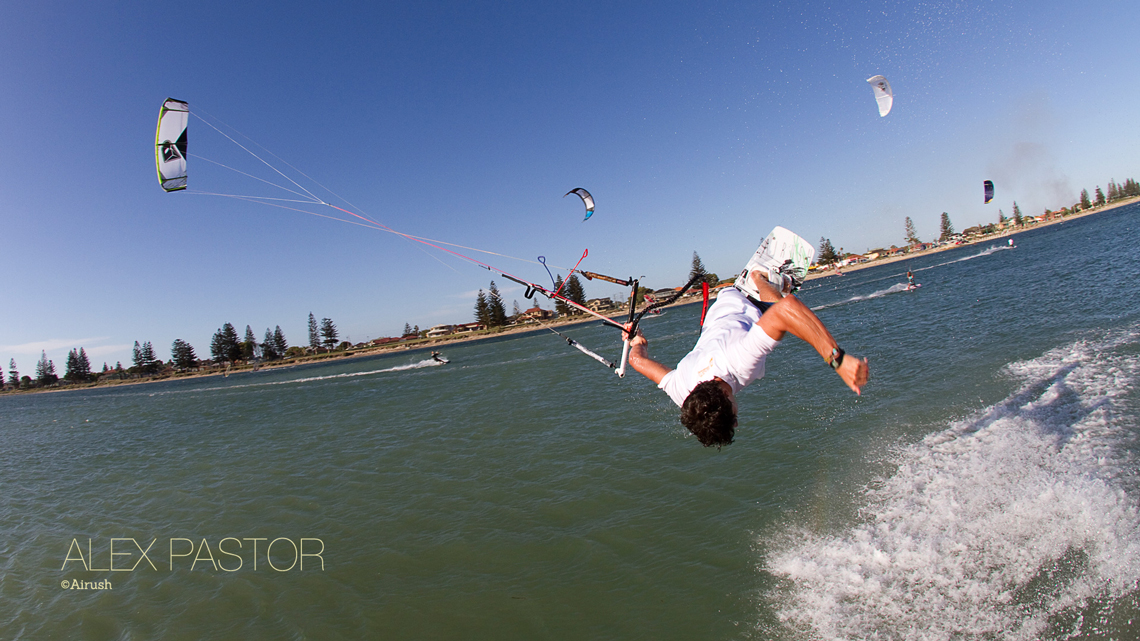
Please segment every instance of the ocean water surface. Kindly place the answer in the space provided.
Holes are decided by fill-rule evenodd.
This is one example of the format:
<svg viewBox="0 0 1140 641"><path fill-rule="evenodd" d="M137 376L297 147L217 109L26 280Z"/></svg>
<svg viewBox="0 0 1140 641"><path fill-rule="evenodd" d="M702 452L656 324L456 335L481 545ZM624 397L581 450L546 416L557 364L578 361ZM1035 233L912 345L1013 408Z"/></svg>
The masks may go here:
<svg viewBox="0 0 1140 641"><path fill-rule="evenodd" d="M1013 235L1015 245L977 245L810 282L802 294L849 353L869 357L872 379L861 397L851 394L810 348L790 336L770 359L767 377L743 391L737 441L722 450L704 448L687 435L667 397L639 375L619 379L548 332L449 346L442 366L420 351L210 378L106 389L0 397L0 639L1140 639L1140 484L1137 475L1140 356L1140 205ZM644 322L652 357L672 365L694 344L700 305L688 305ZM595 323L566 332L607 357L620 353L619 335ZM907 268L923 287L903 292Z"/></svg>

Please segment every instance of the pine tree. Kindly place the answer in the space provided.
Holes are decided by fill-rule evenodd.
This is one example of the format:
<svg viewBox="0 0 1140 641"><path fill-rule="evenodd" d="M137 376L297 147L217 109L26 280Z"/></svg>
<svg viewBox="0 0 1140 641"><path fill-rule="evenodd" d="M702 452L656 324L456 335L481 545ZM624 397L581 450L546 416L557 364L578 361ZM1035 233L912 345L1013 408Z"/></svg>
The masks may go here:
<svg viewBox="0 0 1140 641"><path fill-rule="evenodd" d="M236 331L231 323L226 323L215 333L211 342L211 354L214 360L218 362L235 362L241 358L241 348Z"/></svg>
<svg viewBox="0 0 1140 641"><path fill-rule="evenodd" d="M522 313L517 299L513 301L513 317L518 318Z"/></svg>
<svg viewBox="0 0 1140 641"><path fill-rule="evenodd" d="M78 379L78 355L77 350L72 349L68 354L65 364L65 369L64 380L71 382L76 382Z"/></svg>
<svg viewBox="0 0 1140 641"><path fill-rule="evenodd" d="M260 354L259 346L251 327L247 324L243 342L241 343L242 359L247 360L258 358Z"/></svg>
<svg viewBox="0 0 1140 641"><path fill-rule="evenodd" d="M1087 189L1082 189L1080 196L1080 206L1082 211L1085 210L1090 209L1092 205L1089 194Z"/></svg>
<svg viewBox="0 0 1140 641"><path fill-rule="evenodd" d="M20 378L14 358L12 358L9 365L8 380L9 384L14 387L19 387Z"/></svg>
<svg viewBox="0 0 1140 641"><path fill-rule="evenodd" d="M285 336L279 325L274 328L273 341L276 352L282 357L284 357L289 347Z"/></svg>
<svg viewBox="0 0 1140 641"><path fill-rule="evenodd" d="M689 277L690 281L691 280L699 276L707 276L707 271L697 252L694 249Z"/></svg>
<svg viewBox="0 0 1140 641"><path fill-rule="evenodd" d="M915 227L912 220L909 216L905 218L905 226L906 240L909 245L916 245L921 243L920 239L917 236Z"/></svg>
<svg viewBox="0 0 1140 641"><path fill-rule="evenodd" d="M148 341L143 343L141 352L144 363L143 368L144 372L148 374L155 374L160 370L161 362L156 357L151 343Z"/></svg>
<svg viewBox="0 0 1140 641"><path fill-rule="evenodd" d="M941 216L941 229L940 242L944 242L950 239L955 233L953 226L950 220L949 214L947 212L943 212Z"/></svg>
<svg viewBox="0 0 1140 641"><path fill-rule="evenodd" d="M1007 219L1004 215L1004 213L1000 208L999 211L999 223L1005 223Z"/></svg>
<svg viewBox="0 0 1140 641"><path fill-rule="evenodd" d="M330 318L323 318L321 322L321 330L322 343L327 349L331 350L337 346L338 334L336 326Z"/></svg>
<svg viewBox="0 0 1140 641"><path fill-rule="evenodd" d="M1119 189L1114 180L1115 179L1111 179L1107 186L1107 201L1110 202L1117 200L1119 197Z"/></svg>
<svg viewBox="0 0 1140 641"><path fill-rule="evenodd" d="M42 351L41 358L36 367L36 381L41 385L50 385L55 384L58 380L53 362L46 357L46 352Z"/></svg>
<svg viewBox="0 0 1140 641"><path fill-rule="evenodd" d="M412 333L412 328L410 324L406 323L405 324L403 334L404 335L408 335Z"/></svg>
<svg viewBox="0 0 1140 641"><path fill-rule="evenodd" d="M819 248L819 256L817 260L818 264L828 264L837 261L838 257L834 247L829 239L822 237L821 236Z"/></svg>
<svg viewBox="0 0 1140 641"><path fill-rule="evenodd" d="M555 310L558 316L562 317L568 315L570 311L569 307L565 302L560 299L555 299ZM559 291L563 288L564 282L560 274L559 273L554 283L555 291Z"/></svg>
<svg viewBox="0 0 1140 641"><path fill-rule="evenodd" d="M261 344L262 357L267 361L275 360L280 356L276 349L275 339L272 330L267 328L264 335L262 345Z"/></svg>
<svg viewBox="0 0 1140 641"><path fill-rule="evenodd" d="M475 307L475 322L485 328L490 326L490 311L486 295L482 289L479 289Z"/></svg>
<svg viewBox="0 0 1140 641"><path fill-rule="evenodd" d="M489 324L490 327L500 327L505 326L507 321L504 303L494 281L491 281L488 294L486 298L488 310Z"/></svg>
<svg viewBox="0 0 1140 641"><path fill-rule="evenodd" d="M314 349L320 346L320 337L318 325L314 315L310 312L308 321L309 339L309 347Z"/></svg>
<svg viewBox="0 0 1140 641"><path fill-rule="evenodd" d="M132 368L136 369L136 371L142 371L145 362L142 353L141 347L138 341L135 341L132 353Z"/></svg>
<svg viewBox="0 0 1140 641"><path fill-rule="evenodd" d="M210 347L211 358L219 364L227 360L227 349L225 343L225 339L223 331L219 328L212 337Z"/></svg>
<svg viewBox="0 0 1140 641"><path fill-rule="evenodd" d="M565 296L576 303L585 306L586 302L586 297L583 285L576 274L571 274L566 282L565 292ZM703 275L707 277L707 271Z"/></svg>
<svg viewBox="0 0 1140 641"><path fill-rule="evenodd" d="M1014 225L1020 227L1023 223L1023 217L1020 209L1015 200L1013 206L1013 221Z"/></svg>
<svg viewBox="0 0 1140 641"><path fill-rule="evenodd" d="M190 344L180 339L175 339L172 344L171 351L171 359L178 370L187 370L192 369L197 366L197 358L193 348Z"/></svg>
<svg viewBox="0 0 1140 641"><path fill-rule="evenodd" d="M1095 202L1097 206L1103 206L1106 202L1104 194L1098 185L1095 190Z"/></svg>
<svg viewBox="0 0 1140 641"><path fill-rule="evenodd" d="M73 382L85 382L91 379L91 369L90 362L83 348L71 350L68 355L65 366L65 372L64 379Z"/></svg>

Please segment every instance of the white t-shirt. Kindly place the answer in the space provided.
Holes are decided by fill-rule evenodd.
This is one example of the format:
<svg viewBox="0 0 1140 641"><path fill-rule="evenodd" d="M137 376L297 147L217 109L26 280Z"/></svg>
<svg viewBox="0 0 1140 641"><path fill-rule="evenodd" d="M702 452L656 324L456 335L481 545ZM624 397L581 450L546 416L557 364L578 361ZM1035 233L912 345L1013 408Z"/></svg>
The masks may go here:
<svg viewBox="0 0 1140 641"><path fill-rule="evenodd" d="M717 377L729 384L735 394L753 381L764 376L766 356L780 343L766 334L758 324L761 315L760 310L737 289L729 286L720 292L714 304L709 308L701 334L694 349L678 363L677 368L666 374L658 385L678 406L682 406L689 393L699 384Z"/></svg>

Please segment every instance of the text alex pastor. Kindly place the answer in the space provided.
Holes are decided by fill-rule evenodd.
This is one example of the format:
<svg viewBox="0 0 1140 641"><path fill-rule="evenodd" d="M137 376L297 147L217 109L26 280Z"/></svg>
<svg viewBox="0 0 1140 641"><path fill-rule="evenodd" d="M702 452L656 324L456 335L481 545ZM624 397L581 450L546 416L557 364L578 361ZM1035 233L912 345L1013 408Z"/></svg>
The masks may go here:
<svg viewBox="0 0 1140 641"><path fill-rule="evenodd" d="M158 571L164 560L172 572L176 565L193 571L200 562L204 567L232 573L244 569L255 571L266 565L278 572L306 569L306 559L311 570L324 569L325 542L318 538L301 538L295 541L284 536L272 539L265 537L225 537L212 544L205 537L197 544L190 538L170 538L167 545L154 548L158 538L141 542L133 538L110 538L105 545L94 545L89 537L85 551L77 539L72 539L61 570L76 569L80 566L87 571L109 571L132 572L137 569Z"/></svg>

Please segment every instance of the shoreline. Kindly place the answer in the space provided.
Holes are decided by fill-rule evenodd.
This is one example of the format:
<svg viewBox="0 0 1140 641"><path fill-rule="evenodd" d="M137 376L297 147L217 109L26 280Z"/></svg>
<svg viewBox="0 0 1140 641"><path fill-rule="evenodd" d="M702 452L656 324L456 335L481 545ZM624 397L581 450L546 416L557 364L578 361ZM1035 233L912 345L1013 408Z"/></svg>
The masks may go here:
<svg viewBox="0 0 1140 641"><path fill-rule="evenodd" d="M257 369L275 369L335 360L349 360L392 353L436 349L442 346L465 343L577 325L597 321L595 317L575 317L506 328L499 331L472 335L453 335L431 339L422 339L414 345L374 346L341 353L333 352L262 364ZM1013 236L1019 233L1108 211L1140 201L1140 197L1133 197L1087 211L1048 221L1039 222L1017 230L1005 230L957 245L948 245L875 260L850 266L844 269L844 273L912 259L960 247L979 244ZM112 380L43 389L11 390L0 392L0 396L24 394L51 393L139 385L222 376L227 376L227 371L216 371L183 373L167 376L136 379ZM836 276L834 270L823 273L809 273L804 282ZM256 370L251 364L229 369L230 373L244 373ZM683 299L661 309L696 303L700 301ZM626 312L606 317L616 320Z"/></svg>
<svg viewBox="0 0 1140 641"><path fill-rule="evenodd" d="M959 247L979 244L994 240L1014 236L1019 233L1066 222L1108 211L1140 201L1140 197L1134 197L1129 199L1121 200L1085 212L1081 212L1052 220L1039 222L1016 230L1003 230L1002 232L985 236L957 245L948 245L861 263L844 268L843 273L853 272L863 269L912 259L916 257L938 253ZM823 273L809 273L804 282L836 275L834 271L827 271Z"/></svg>
<svg viewBox="0 0 1140 641"><path fill-rule="evenodd" d="M262 364L255 369L253 365L244 365L230 369L228 374L245 373L260 370L278 369L330 361L352 360L372 356L405 352L412 353L421 350L434 350L446 345L459 344L533 332L540 332L549 328L560 328L598 321L594 316L582 318L576 317L505 328L499 331L472 335L455 335L430 339L422 339L414 345L400 345L367 347L352 351L336 352L294 358ZM206 372L191 372L135 379L116 379L93 383L69 384L59 387L0 391L0 396L45 393L55 393L95 389L103 389L223 376L228 378L227 371L214 369ZM609 318L616 320L615 316L605 315ZM667 307L684 304L679 302Z"/></svg>

